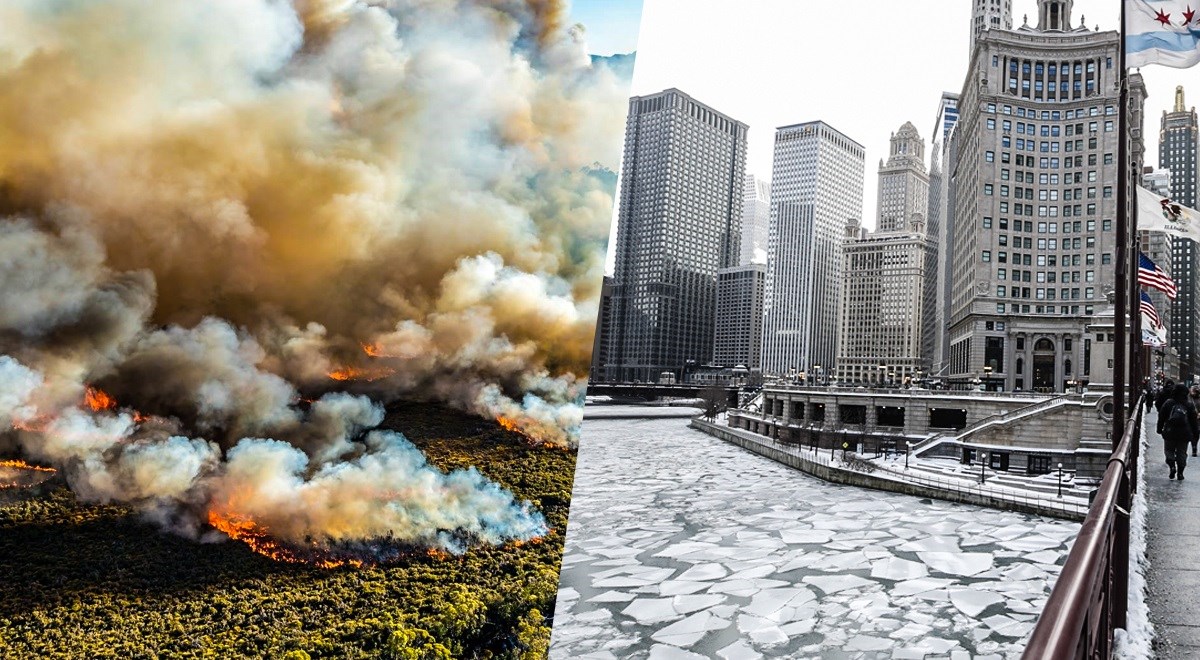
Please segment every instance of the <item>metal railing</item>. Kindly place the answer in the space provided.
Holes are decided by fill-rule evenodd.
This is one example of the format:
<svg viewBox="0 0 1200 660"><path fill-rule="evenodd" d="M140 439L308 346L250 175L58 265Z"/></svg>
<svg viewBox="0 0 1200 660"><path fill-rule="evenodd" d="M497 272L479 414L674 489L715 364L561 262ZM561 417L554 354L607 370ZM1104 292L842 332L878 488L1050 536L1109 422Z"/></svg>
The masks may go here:
<svg viewBox="0 0 1200 660"><path fill-rule="evenodd" d="M1129 513L1137 480L1136 470L1144 405L1139 401L1109 462L1092 504L1023 654L1023 659L1062 658L1107 658L1111 656L1114 629L1126 627L1129 551Z"/></svg>

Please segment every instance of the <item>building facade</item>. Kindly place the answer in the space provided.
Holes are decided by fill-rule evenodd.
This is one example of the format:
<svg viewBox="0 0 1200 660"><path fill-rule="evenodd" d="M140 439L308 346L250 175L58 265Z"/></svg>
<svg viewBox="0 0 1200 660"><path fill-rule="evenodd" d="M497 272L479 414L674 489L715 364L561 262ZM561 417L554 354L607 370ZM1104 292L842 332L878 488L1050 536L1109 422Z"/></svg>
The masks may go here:
<svg viewBox="0 0 1200 660"><path fill-rule="evenodd" d="M750 371L759 371L762 348L762 321L766 268L764 264L748 264L719 270L717 276L717 315L715 328L713 364L725 367L743 366Z"/></svg>
<svg viewBox="0 0 1200 660"><path fill-rule="evenodd" d="M1196 108L1186 109L1184 101L1184 91L1181 86L1176 89L1173 110L1162 114L1160 126L1158 164L1170 172L1170 191L1166 196L1189 208L1197 208L1198 152L1200 147ZM1179 293L1171 308L1173 321L1169 328L1169 342L1178 352L1183 378L1190 380L1200 373L1197 353L1200 348L1200 299L1197 295L1197 272L1200 267L1200 256L1192 240L1172 238L1171 268Z"/></svg>
<svg viewBox="0 0 1200 660"><path fill-rule="evenodd" d="M848 222L843 250L842 306L836 371L839 382L899 385L928 373L933 341L933 313L936 285L936 252L934 238L929 234L924 215L929 205L929 180L924 161L924 143L912 123L905 123L890 139L889 159L878 166L877 232L864 233L856 219Z"/></svg>
<svg viewBox="0 0 1200 660"><path fill-rule="evenodd" d="M740 264L747 265L752 263L765 264L767 259L767 246L769 237L770 221L770 182L747 173L745 181L742 216L742 236Z"/></svg>
<svg viewBox="0 0 1200 660"><path fill-rule="evenodd" d="M973 51L983 33L988 30L1012 30L1012 13L1011 0L972 0L971 37L971 46L969 53Z"/></svg>
<svg viewBox="0 0 1200 660"><path fill-rule="evenodd" d="M936 251L935 300L931 322L933 329L931 355L931 375L939 376L944 373L948 354L947 321L950 315L949 309L953 236L954 227L951 188L954 163L952 145L953 130L958 120L958 94L945 92L940 99L932 138L929 177L929 203L926 217L928 233L934 238Z"/></svg>
<svg viewBox="0 0 1200 660"><path fill-rule="evenodd" d="M655 382L667 371L682 381L689 364L703 364L712 359L717 290L717 271L737 264L740 256L742 204L744 187L747 126L697 101L675 88L630 100L623 159L612 299L612 334L604 368L606 380Z"/></svg>
<svg viewBox="0 0 1200 660"><path fill-rule="evenodd" d="M1038 25L1009 30L990 29L979 36L961 96L962 115L955 129L955 229L948 374L953 379L983 379L989 388L1061 392L1089 374L1083 373L1086 327L1115 289L1114 263L1118 181L1119 34L1072 26L1070 0L1038 0ZM1139 75L1129 76L1131 127L1138 127L1146 91ZM1131 156L1138 164L1144 149L1139 131L1131 131Z"/></svg>
<svg viewBox="0 0 1200 660"><path fill-rule="evenodd" d="M771 193L771 218L765 298L762 366L764 374L778 376L814 371L815 364L830 370L836 357L842 270L842 236L847 220L862 217L863 185L865 151L861 145L820 120L780 128L776 130Z"/></svg>
<svg viewBox="0 0 1200 660"><path fill-rule="evenodd" d="M604 380L603 371L606 360L610 352L610 344L613 336L612 325L612 286L613 278L606 275L603 279L599 308L598 309L596 331L594 336L592 357L589 373L589 380L594 381Z"/></svg>

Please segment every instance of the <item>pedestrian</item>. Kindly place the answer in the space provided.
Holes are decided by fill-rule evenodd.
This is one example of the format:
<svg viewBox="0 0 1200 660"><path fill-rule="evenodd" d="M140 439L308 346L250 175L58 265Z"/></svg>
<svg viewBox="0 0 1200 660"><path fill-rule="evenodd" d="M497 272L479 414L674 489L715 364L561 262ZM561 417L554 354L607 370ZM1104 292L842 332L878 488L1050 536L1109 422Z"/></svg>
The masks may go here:
<svg viewBox="0 0 1200 660"><path fill-rule="evenodd" d="M1200 385L1193 385L1190 390L1190 398L1191 402L1200 415ZM1200 424L1197 424L1196 434L1194 434L1191 440L1191 455L1194 457L1198 456L1197 450L1200 443Z"/></svg>
<svg viewBox="0 0 1200 660"><path fill-rule="evenodd" d="M1171 398L1174 388L1174 382L1167 378L1155 399L1154 405L1156 410L1161 413L1162 408L1165 402Z"/></svg>
<svg viewBox="0 0 1200 660"><path fill-rule="evenodd" d="M1148 377L1144 379L1143 388L1144 404L1148 413L1153 402L1155 393L1152 384L1152 380Z"/></svg>
<svg viewBox="0 0 1200 660"><path fill-rule="evenodd" d="M1170 471L1169 478L1182 480L1186 465L1187 447L1200 430L1200 420L1198 420L1196 407L1191 402L1187 386L1181 383L1174 386L1169 397L1164 403L1160 411L1157 427L1158 433L1163 437L1166 461Z"/></svg>

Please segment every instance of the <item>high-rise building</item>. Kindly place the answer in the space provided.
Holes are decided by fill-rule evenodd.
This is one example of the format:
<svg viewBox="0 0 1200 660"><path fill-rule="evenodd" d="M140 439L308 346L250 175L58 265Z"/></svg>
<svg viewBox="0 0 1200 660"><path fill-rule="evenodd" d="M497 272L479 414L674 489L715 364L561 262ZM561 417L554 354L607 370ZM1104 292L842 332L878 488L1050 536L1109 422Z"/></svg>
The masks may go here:
<svg viewBox="0 0 1200 660"><path fill-rule="evenodd" d="M673 88L659 93L630 99L623 158L612 301L612 337L604 368L607 381L657 381L664 372L672 372L681 381L688 364L704 365L712 359L718 270L738 264L740 254L742 203L745 169L747 126Z"/></svg>
<svg viewBox="0 0 1200 660"><path fill-rule="evenodd" d="M842 298L836 373L839 381L901 383L928 372L934 332L933 315L937 280L934 273L937 263L934 239L928 232L924 217L929 205L929 181L924 162L924 143L913 124L907 122L892 136L888 161L880 162L878 175L877 232L863 233L857 218L848 222L843 250Z"/></svg>
<svg viewBox="0 0 1200 660"><path fill-rule="evenodd" d="M932 375L941 375L945 368L948 355L947 322L950 315L949 310L953 237L953 205L951 201L951 187L954 162L952 156L952 132L958 120L958 93L944 92L941 97L932 138L929 179L929 207L927 213L927 232L934 239L936 252L935 299L931 322L933 330L932 345L930 354Z"/></svg>
<svg viewBox="0 0 1200 660"><path fill-rule="evenodd" d="M979 35L959 103L962 113L955 129L955 219L949 377L960 380L983 378L991 388L1063 391L1071 380L1087 380L1088 324L1114 290L1118 172L1119 34L1071 26L1071 0L1038 0L1039 24L1011 30L990 29ZM1129 76L1131 127L1137 127L1146 90L1137 74ZM1131 131L1131 158L1138 163L1144 148L1139 133Z"/></svg>
<svg viewBox="0 0 1200 660"><path fill-rule="evenodd" d="M971 48L969 52L973 51L982 33L988 30L1012 30L1012 17L1011 0L973 0L973 6L971 32Z"/></svg>
<svg viewBox="0 0 1200 660"><path fill-rule="evenodd" d="M593 381L603 380L603 370L609 354L612 337L612 277L603 276L600 302L598 310L596 331L594 337L592 358L589 375L589 379Z"/></svg>
<svg viewBox="0 0 1200 660"><path fill-rule="evenodd" d="M764 374L775 375L814 371L812 367L819 364L829 373L836 357L842 266L841 242L846 221L862 217L864 165L865 151L861 145L820 120L776 129L771 194L771 218L766 285L762 366Z"/></svg>
<svg viewBox="0 0 1200 660"><path fill-rule="evenodd" d="M766 261L770 222L770 182L747 172L745 179L745 186L743 200L742 223L741 265L756 263L764 264Z"/></svg>
<svg viewBox="0 0 1200 660"><path fill-rule="evenodd" d="M1192 240L1172 238L1171 269L1179 292L1177 298L1171 305L1173 323L1169 326L1169 344L1178 351L1182 377L1189 380L1200 373L1200 361L1197 354L1200 349L1200 299L1197 295L1197 273L1200 268L1200 257ZM1176 90L1173 110L1162 114L1159 137L1158 166L1170 171L1171 199L1188 207L1197 208L1198 153L1198 126L1196 108L1185 109L1184 91L1181 85Z"/></svg>
<svg viewBox="0 0 1200 660"><path fill-rule="evenodd" d="M762 264L747 264L719 270L717 276L717 314L715 329L713 364L727 367L743 366L753 372L760 368L762 344L762 320L766 267Z"/></svg>

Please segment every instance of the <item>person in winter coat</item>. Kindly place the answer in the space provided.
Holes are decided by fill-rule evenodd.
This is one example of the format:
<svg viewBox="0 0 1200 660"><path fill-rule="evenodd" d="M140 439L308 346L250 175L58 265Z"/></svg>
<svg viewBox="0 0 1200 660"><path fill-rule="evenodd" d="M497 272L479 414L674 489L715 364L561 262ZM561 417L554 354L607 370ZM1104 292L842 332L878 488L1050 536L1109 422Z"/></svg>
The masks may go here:
<svg viewBox="0 0 1200 660"><path fill-rule="evenodd" d="M1192 404L1200 415L1200 386L1195 385L1191 387L1189 395ZM1194 458L1198 455L1197 450L1200 443L1200 424L1197 424L1197 431L1191 440L1191 454Z"/></svg>
<svg viewBox="0 0 1200 660"><path fill-rule="evenodd" d="M1174 386L1170 397L1164 402L1159 414L1157 431L1163 437L1167 465L1170 469L1169 479L1183 479L1187 456L1187 447L1200 430L1200 420L1197 416L1197 409L1190 400L1188 387L1182 383Z"/></svg>
<svg viewBox="0 0 1200 660"><path fill-rule="evenodd" d="M1174 388L1174 382L1168 378L1164 383L1157 396L1155 397L1154 406L1156 410L1161 412L1164 403L1171 398Z"/></svg>

